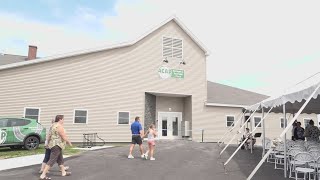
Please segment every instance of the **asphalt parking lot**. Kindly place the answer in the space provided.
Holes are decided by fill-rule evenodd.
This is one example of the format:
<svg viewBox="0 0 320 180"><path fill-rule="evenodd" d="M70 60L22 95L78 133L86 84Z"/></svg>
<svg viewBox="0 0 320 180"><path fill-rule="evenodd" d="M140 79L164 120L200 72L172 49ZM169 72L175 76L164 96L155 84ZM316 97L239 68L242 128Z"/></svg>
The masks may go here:
<svg viewBox="0 0 320 180"><path fill-rule="evenodd" d="M140 155L138 152L138 147L135 148L134 154L135 158L131 160L127 158L129 146L118 147L94 151L85 152L79 156L68 158L65 163L70 166L72 176L66 177L61 177L56 164L48 175L53 179L92 180L102 179L107 180L196 180L238 180L245 179L255 167L261 157L261 149L257 148L253 154L245 150L241 150L227 166L226 171L222 165L237 147L229 147L220 159L219 154L221 149L214 143L199 143L190 141L176 140L174 141L163 141L157 142L156 148L155 161L141 159ZM39 171L39 165L3 171L0 172L0 180L26 179L30 180L39 178L38 169ZM265 163L253 179L266 180L283 180L283 171L273 169L273 164Z"/></svg>

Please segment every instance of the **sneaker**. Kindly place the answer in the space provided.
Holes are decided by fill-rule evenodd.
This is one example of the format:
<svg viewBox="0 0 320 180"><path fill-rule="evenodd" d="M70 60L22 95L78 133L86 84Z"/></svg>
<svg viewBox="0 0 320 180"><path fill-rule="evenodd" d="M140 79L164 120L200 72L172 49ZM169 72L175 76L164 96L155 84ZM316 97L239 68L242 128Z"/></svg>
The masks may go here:
<svg viewBox="0 0 320 180"><path fill-rule="evenodd" d="M150 160L155 160L155 158L153 157L151 157Z"/></svg>
<svg viewBox="0 0 320 180"><path fill-rule="evenodd" d="M148 154L144 154L144 157L147 161L148 158Z"/></svg>
<svg viewBox="0 0 320 180"><path fill-rule="evenodd" d="M133 159L135 157L131 155L130 156L129 154L128 159Z"/></svg>
<svg viewBox="0 0 320 180"><path fill-rule="evenodd" d="M144 159L145 158L145 154L142 154L141 157L142 158Z"/></svg>

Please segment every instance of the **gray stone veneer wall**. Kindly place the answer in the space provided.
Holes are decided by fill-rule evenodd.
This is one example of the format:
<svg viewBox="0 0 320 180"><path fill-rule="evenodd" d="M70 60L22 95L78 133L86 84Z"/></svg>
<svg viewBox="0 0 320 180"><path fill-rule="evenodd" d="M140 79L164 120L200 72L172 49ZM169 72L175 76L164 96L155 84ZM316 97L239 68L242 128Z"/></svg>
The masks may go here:
<svg viewBox="0 0 320 180"><path fill-rule="evenodd" d="M155 124L156 114L156 96L148 93L145 93L145 106L144 129L147 130L151 123Z"/></svg>

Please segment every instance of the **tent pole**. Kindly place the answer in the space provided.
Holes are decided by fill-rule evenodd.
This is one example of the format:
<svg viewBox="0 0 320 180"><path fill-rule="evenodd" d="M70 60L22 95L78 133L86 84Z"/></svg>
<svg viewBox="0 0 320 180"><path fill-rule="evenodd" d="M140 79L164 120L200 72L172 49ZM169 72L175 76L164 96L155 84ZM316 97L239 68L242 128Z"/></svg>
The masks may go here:
<svg viewBox="0 0 320 180"><path fill-rule="evenodd" d="M286 159L287 155L286 157L287 153L287 148L286 144L287 146L286 142L287 144L286 139L286 134L285 132L284 139L284 175L285 179L287 176L287 169L286 171L287 163L287 157ZM284 125L286 128L287 124L286 111L286 106L284 102L283 107L284 121Z"/></svg>
<svg viewBox="0 0 320 180"><path fill-rule="evenodd" d="M241 128L242 120L244 117L246 112L247 112L248 108L246 109L245 110L243 113L243 109L241 110L242 112L240 113L239 114L237 117L242 113L242 116L241 117L236 120L238 121L233 122L231 126L233 126L227 130L223 136L218 142L219 147L221 145L225 139L225 137L229 137L227 135L232 132L234 128L235 128L237 123L240 121L240 126ZM252 106L255 106L253 105L249 107L251 109Z"/></svg>
<svg viewBox="0 0 320 180"><path fill-rule="evenodd" d="M244 116L244 112L243 114L239 119L238 117L237 121L234 121L231 126L232 127L228 129L223 136L218 142L219 147L223 142L225 139L225 137L229 137L227 135L232 132L234 128L235 128L237 123L240 121L240 123L242 119Z"/></svg>
<svg viewBox="0 0 320 180"><path fill-rule="evenodd" d="M225 167L229 162L239 150L242 146L247 141L248 137L245 138L245 139L236 150L231 156L224 164ZM250 132L253 133L264 120L269 114L273 108L269 108L271 109L267 112L266 116L264 116L253 130L253 131Z"/></svg>
<svg viewBox="0 0 320 180"><path fill-rule="evenodd" d="M248 118L249 119L245 121L243 125L242 123L242 126L240 128L237 132L228 143L220 153L220 157L221 155L225 150L231 143L237 135L238 134L241 132L239 130L240 130L243 128L248 121L249 120L250 120L252 116L257 110L260 106L258 106L254 111L252 115Z"/></svg>
<svg viewBox="0 0 320 180"><path fill-rule="evenodd" d="M312 97L313 97L320 87L320 82L319 84L312 94L310 96L303 105L294 117L289 123L288 125L282 133L281 132L280 138L282 138L284 134L288 131L290 126L292 126L293 123L301 113L303 110L307 105L310 101ZM247 180L251 180L251 179L255 174L259 168L260 168L262 164L266 159L270 153L272 149L269 149L269 150L260 161L259 163L251 173L247 179Z"/></svg>
<svg viewBox="0 0 320 180"><path fill-rule="evenodd" d="M265 121L262 122L263 130L263 149L262 158L264 156L265 152ZM264 118L264 109L262 106L262 118Z"/></svg>

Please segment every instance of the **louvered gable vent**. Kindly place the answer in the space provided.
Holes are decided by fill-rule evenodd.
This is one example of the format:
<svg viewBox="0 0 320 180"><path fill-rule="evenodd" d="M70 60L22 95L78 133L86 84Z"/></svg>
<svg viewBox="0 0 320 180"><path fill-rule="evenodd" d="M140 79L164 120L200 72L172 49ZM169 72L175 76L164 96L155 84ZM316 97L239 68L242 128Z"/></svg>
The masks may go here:
<svg viewBox="0 0 320 180"><path fill-rule="evenodd" d="M183 43L181 39L177 39L165 37L163 37L163 57L169 57L178 58L182 59L183 57Z"/></svg>

